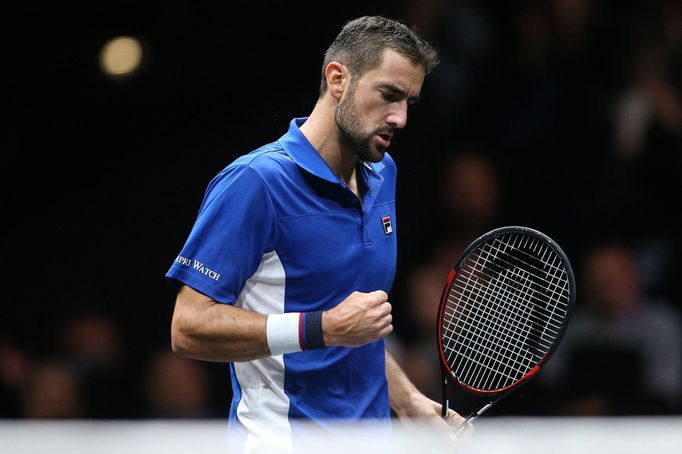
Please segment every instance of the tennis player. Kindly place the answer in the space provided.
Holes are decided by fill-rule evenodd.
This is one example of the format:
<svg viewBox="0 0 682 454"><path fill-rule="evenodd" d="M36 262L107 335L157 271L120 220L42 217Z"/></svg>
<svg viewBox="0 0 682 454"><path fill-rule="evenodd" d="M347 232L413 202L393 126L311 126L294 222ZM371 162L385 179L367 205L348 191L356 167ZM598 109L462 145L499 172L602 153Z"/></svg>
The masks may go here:
<svg viewBox="0 0 682 454"><path fill-rule="evenodd" d="M395 163L387 152L396 132L406 126L408 106L418 100L425 75L439 62L435 50L417 34L398 21L376 16L359 18L346 24L325 54L319 98L308 118L294 118L283 137L233 161L210 182L193 229L166 276L179 287L172 323L172 347L178 355L202 360L230 362L233 396L228 425L231 443L246 452L294 452L301 440L296 437L296 424L306 420L332 431L334 421L372 420L390 435L390 407L402 418L428 418L448 429L439 415L441 405L420 394L384 347L383 338L392 332L391 304L387 300L396 269ZM463 419L452 410L448 418L456 425Z"/></svg>

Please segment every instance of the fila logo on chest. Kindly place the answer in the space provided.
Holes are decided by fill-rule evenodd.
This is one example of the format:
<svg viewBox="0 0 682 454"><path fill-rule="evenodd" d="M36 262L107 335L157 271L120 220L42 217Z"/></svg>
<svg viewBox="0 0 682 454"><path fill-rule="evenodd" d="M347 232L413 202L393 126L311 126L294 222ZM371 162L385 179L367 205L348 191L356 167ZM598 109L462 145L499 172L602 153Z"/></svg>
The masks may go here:
<svg viewBox="0 0 682 454"><path fill-rule="evenodd" d="M385 235L389 235L389 234L393 233L393 229L390 216L385 216L381 218L381 220L382 224Z"/></svg>

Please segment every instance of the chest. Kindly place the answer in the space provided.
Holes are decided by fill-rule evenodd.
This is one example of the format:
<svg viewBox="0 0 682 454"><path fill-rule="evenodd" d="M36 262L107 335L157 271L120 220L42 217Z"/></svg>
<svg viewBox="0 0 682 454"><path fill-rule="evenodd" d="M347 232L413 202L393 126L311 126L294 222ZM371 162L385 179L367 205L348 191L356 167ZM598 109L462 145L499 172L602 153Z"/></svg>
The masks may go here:
<svg viewBox="0 0 682 454"><path fill-rule="evenodd" d="M282 261L286 276L287 300L293 303L289 310L311 310L311 305L319 309L333 306L353 291L390 290L395 273L397 253L396 222L396 208L392 188L387 187L370 198L365 197L365 205L361 204L357 196L346 188L310 188L295 195L297 201L290 201L287 208L281 207L277 222L277 237L275 248Z"/></svg>

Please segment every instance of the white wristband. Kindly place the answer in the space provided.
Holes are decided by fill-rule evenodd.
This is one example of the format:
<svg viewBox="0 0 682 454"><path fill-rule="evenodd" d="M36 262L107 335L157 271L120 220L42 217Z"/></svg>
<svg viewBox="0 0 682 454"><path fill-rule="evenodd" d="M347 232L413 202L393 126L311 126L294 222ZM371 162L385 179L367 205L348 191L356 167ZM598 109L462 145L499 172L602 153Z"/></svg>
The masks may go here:
<svg viewBox="0 0 682 454"><path fill-rule="evenodd" d="M294 313L272 314L268 315L266 323L267 339L268 346L272 356L276 356L284 353L299 352L303 350L300 341L299 327L300 323L300 313L296 312Z"/></svg>

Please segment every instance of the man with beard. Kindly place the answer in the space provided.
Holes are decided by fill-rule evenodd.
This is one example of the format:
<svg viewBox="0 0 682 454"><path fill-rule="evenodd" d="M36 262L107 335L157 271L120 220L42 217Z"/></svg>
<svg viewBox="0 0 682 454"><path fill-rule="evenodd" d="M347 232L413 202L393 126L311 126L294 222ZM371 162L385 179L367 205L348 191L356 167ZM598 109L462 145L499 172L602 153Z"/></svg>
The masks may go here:
<svg viewBox="0 0 682 454"><path fill-rule="evenodd" d="M419 36L400 22L376 16L356 19L347 23L325 54L319 98L309 117L292 119L288 132L280 139L237 159L213 179L207 190L193 230L166 276L179 287L171 328L173 349L179 355L202 360L230 362L233 394L229 425L232 443L249 452L289 452L302 442L296 435L301 421L311 421L333 433L329 420L371 420L379 423L380 432L390 432L390 407L400 417L429 419L447 430L447 424L439 417L440 405L417 391L385 348L383 338L392 331L391 305L387 300L396 269L395 163L386 151L397 131L406 125L408 105L417 101L425 75L438 63L435 50ZM463 420L454 410L447 416L455 424Z"/></svg>

